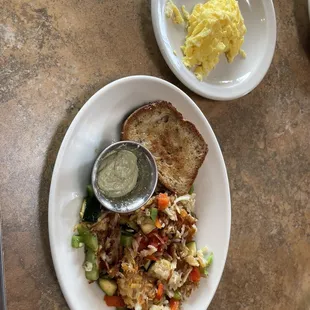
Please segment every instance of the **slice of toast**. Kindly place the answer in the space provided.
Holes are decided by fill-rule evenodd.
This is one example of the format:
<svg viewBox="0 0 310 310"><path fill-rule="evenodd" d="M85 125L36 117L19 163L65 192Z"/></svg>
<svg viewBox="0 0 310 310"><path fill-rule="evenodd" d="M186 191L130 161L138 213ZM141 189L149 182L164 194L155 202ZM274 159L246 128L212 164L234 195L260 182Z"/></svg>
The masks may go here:
<svg viewBox="0 0 310 310"><path fill-rule="evenodd" d="M163 101L156 101L138 109L129 116L123 125L122 136L122 140L131 140L140 143L148 149L153 155L157 164L159 176L159 181L168 189L180 195L186 194L190 189L205 158L208 151L208 147L202 136L191 122L184 120L182 114L177 111L170 102Z"/></svg>

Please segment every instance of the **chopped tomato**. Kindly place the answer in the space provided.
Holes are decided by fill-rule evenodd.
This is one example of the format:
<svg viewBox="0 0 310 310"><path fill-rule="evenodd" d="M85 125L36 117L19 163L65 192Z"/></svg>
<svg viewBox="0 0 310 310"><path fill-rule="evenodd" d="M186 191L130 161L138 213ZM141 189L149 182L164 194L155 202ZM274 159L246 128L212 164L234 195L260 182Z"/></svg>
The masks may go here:
<svg viewBox="0 0 310 310"><path fill-rule="evenodd" d="M148 259L152 261L156 261L159 259L153 255L150 255L146 257Z"/></svg>
<svg viewBox="0 0 310 310"><path fill-rule="evenodd" d="M158 217L156 217L155 224L155 225L159 230L162 226L162 225Z"/></svg>
<svg viewBox="0 0 310 310"><path fill-rule="evenodd" d="M156 248L158 248L161 243L154 235L153 233L152 233L148 235L149 243L149 245L151 245L155 247Z"/></svg>
<svg viewBox="0 0 310 310"><path fill-rule="evenodd" d="M171 300L170 298L169 305L171 310L177 310L179 309L180 301L176 300L172 298Z"/></svg>
<svg viewBox="0 0 310 310"><path fill-rule="evenodd" d="M158 288L156 293L156 297L154 297L158 300L160 300L162 298L164 291L164 285L161 283L159 283Z"/></svg>
<svg viewBox="0 0 310 310"><path fill-rule="evenodd" d="M138 251L140 251L144 249L149 245L149 241L147 237L143 235L143 236L139 243Z"/></svg>
<svg viewBox="0 0 310 310"><path fill-rule="evenodd" d="M154 247L158 250L160 248L161 244L158 240L154 239L156 240L153 239L149 241L151 242L148 244Z"/></svg>
<svg viewBox="0 0 310 310"><path fill-rule="evenodd" d="M168 195L165 193L160 193L157 198L158 210L162 211L166 209L168 206L170 201Z"/></svg>
<svg viewBox="0 0 310 310"><path fill-rule="evenodd" d="M149 241L149 245L151 245L155 247L159 252L163 250L163 246L164 246L168 239L168 237L166 236L163 237L159 236L159 234L155 232L153 232L148 235Z"/></svg>
<svg viewBox="0 0 310 310"><path fill-rule="evenodd" d="M189 277L189 279L193 282L199 282L201 277L201 275L198 267L193 267L193 269L190 274Z"/></svg>
<svg viewBox="0 0 310 310"><path fill-rule="evenodd" d="M112 307L125 307L125 304L123 300L120 296L111 296L105 295L104 299L107 305L107 306Z"/></svg>
<svg viewBox="0 0 310 310"><path fill-rule="evenodd" d="M151 239L149 243L149 245L154 246L152 247L158 248L159 247L160 243L159 241L155 239L156 240L152 239Z"/></svg>
<svg viewBox="0 0 310 310"><path fill-rule="evenodd" d="M167 242L168 238L167 236L162 236L164 237L160 236L157 232L153 232L149 235L150 237L155 239L156 238L161 244L165 244Z"/></svg>

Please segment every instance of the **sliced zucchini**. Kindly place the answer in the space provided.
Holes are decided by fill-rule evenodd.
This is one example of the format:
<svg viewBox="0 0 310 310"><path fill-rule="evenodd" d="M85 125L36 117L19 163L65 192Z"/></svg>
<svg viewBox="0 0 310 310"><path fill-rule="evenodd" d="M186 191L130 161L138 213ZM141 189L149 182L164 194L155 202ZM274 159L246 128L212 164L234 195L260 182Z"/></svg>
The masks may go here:
<svg viewBox="0 0 310 310"><path fill-rule="evenodd" d="M128 221L127 225L131 228L132 228L136 233L139 229L138 225L134 222L132 221Z"/></svg>
<svg viewBox="0 0 310 310"><path fill-rule="evenodd" d="M112 296L116 293L117 289L117 285L115 281L114 280L106 279L100 279L99 278L98 283L100 287L108 296Z"/></svg>
<svg viewBox="0 0 310 310"><path fill-rule="evenodd" d="M173 298L177 300L181 300L182 296L180 292L181 291L175 291L174 294Z"/></svg>
<svg viewBox="0 0 310 310"><path fill-rule="evenodd" d="M81 248L84 244L84 240L82 236L77 235L73 235L71 240L71 244L73 248Z"/></svg>
<svg viewBox="0 0 310 310"><path fill-rule="evenodd" d="M187 243L186 245L189 250L189 254L193 256L196 256L197 252L196 242L194 241Z"/></svg>
<svg viewBox="0 0 310 310"><path fill-rule="evenodd" d="M121 234L121 239L120 241L122 246L126 247L130 247L132 245L132 241L133 239L132 235L125 234Z"/></svg>
<svg viewBox="0 0 310 310"><path fill-rule="evenodd" d="M137 232L136 231L136 230L132 228L126 223L127 224L122 224L121 227L121 231L126 234L130 234L132 235Z"/></svg>
<svg viewBox="0 0 310 310"><path fill-rule="evenodd" d="M193 194L194 190L194 185L192 185L188 193L188 194L192 195L190 194Z"/></svg>
<svg viewBox="0 0 310 310"><path fill-rule="evenodd" d="M87 199L85 198L84 197L80 211L80 219L83 220L86 207Z"/></svg>
<svg viewBox="0 0 310 310"><path fill-rule="evenodd" d="M77 225L76 228L79 234L80 235L82 236L88 233L89 233L89 229L88 228L85 224L81 223Z"/></svg>
<svg viewBox="0 0 310 310"><path fill-rule="evenodd" d="M213 254L212 252L208 257L207 255L206 262L206 267L208 267L212 264L214 255Z"/></svg>
<svg viewBox="0 0 310 310"><path fill-rule="evenodd" d="M144 269L147 271L150 267L152 262L153 261L149 260L144 264Z"/></svg>
<svg viewBox="0 0 310 310"><path fill-rule="evenodd" d="M86 248L85 263L84 261L85 276L88 280L92 281L96 281L99 277L99 271L96 253L92 250L90 248Z"/></svg>
<svg viewBox="0 0 310 310"><path fill-rule="evenodd" d="M150 266L149 266L148 270L149 274L154 274L155 272L156 262L153 263L155 264L153 264Z"/></svg>
<svg viewBox="0 0 310 310"><path fill-rule="evenodd" d="M135 230L131 228L125 228L125 232L129 234L134 234L135 232Z"/></svg>
<svg viewBox="0 0 310 310"><path fill-rule="evenodd" d="M84 241L86 245L94 251L97 251L98 249L98 241L97 236L90 233L90 234L84 236Z"/></svg>
<svg viewBox="0 0 310 310"><path fill-rule="evenodd" d="M90 271L85 271L85 276L87 280L92 281L96 281L99 277L99 273L98 269L93 269Z"/></svg>
<svg viewBox="0 0 310 310"><path fill-rule="evenodd" d="M135 222L128 220L130 219L126 217L122 217L121 215L119 222L124 228L124 230L129 229L135 230L133 231L136 232L140 229L139 228Z"/></svg>
<svg viewBox="0 0 310 310"><path fill-rule="evenodd" d="M87 193L88 197L93 197L94 195L94 193L93 188L91 184L90 184L88 185L87 186Z"/></svg>
<svg viewBox="0 0 310 310"><path fill-rule="evenodd" d="M200 270L200 272L203 277L207 277L208 275L208 270L213 261L213 253L211 253L206 257L205 258L205 267L201 267Z"/></svg>
<svg viewBox="0 0 310 310"><path fill-rule="evenodd" d="M154 223L156 219L158 214L158 209L156 208L151 208L150 212L150 216L153 221Z"/></svg>
<svg viewBox="0 0 310 310"><path fill-rule="evenodd" d="M85 262L90 262L93 266L97 265L97 257L95 252L91 249L87 247L86 246L85 258Z"/></svg>
<svg viewBox="0 0 310 310"><path fill-rule="evenodd" d="M77 229L79 234L83 239L86 246L90 248L92 250L96 252L98 249L98 240L96 235L92 234L85 224L81 224L83 223L77 225Z"/></svg>
<svg viewBox="0 0 310 310"><path fill-rule="evenodd" d="M144 234L148 234L156 228L156 227L152 219L148 218L147 220L146 218L140 226Z"/></svg>
<svg viewBox="0 0 310 310"><path fill-rule="evenodd" d="M87 196L83 201L80 212L80 217L82 221L94 223L97 222L98 219L101 213L101 205L95 196Z"/></svg>
<svg viewBox="0 0 310 310"><path fill-rule="evenodd" d="M200 273L203 277L207 277L208 275L208 267L203 267L205 268L199 268Z"/></svg>

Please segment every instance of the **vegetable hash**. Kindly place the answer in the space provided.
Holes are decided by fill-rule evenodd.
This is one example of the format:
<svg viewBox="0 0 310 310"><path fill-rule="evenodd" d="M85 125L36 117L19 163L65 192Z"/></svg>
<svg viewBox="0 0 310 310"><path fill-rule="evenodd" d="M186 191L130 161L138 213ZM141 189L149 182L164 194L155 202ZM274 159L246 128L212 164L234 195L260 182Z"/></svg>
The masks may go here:
<svg viewBox="0 0 310 310"><path fill-rule="evenodd" d="M108 306L124 309L157 310L175 310L180 309L182 303L199 284L200 280L208 275L208 269L214 256L205 248L197 250L195 240L197 218L194 213L195 201L195 194L191 193L178 197L167 192L160 193L152 197L145 206L135 212L128 214L118 214L103 210L94 197L91 187L88 187L88 195L84 200L80 213L81 221L76 227L77 234L72 237L72 244L74 248L85 247L85 257L84 267L86 278L91 282L96 281L105 294L104 300Z"/></svg>

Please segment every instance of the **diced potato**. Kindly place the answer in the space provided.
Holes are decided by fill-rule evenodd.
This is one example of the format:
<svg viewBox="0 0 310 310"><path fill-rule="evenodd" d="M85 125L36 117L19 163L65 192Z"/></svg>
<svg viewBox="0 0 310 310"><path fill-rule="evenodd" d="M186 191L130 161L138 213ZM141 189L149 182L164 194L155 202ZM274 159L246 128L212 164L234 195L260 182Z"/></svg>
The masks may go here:
<svg viewBox="0 0 310 310"><path fill-rule="evenodd" d="M171 270L172 270L171 265L171 264L168 260L162 259L156 261L150 268L148 272L149 272L150 275L160 280L166 280L169 278Z"/></svg>

